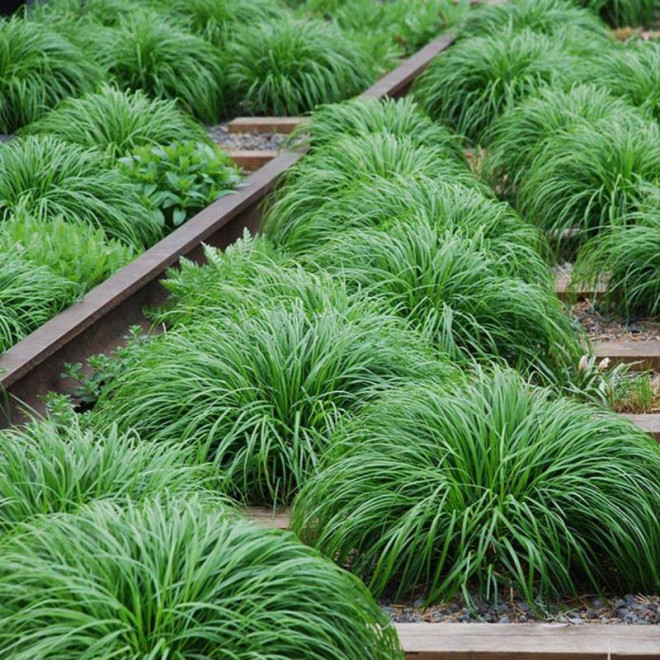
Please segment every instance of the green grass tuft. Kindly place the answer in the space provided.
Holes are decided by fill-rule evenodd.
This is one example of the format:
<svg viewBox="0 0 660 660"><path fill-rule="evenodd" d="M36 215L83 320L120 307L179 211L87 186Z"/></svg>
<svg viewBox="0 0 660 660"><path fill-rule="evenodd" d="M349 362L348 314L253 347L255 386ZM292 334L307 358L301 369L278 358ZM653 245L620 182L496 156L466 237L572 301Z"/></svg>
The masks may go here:
<svg viewBox="0 0 660 660"><path fill-rule="evenodd" d="M496 35L503 32L529 29L535 32L551 35L569 25L573 27L588 31L599 37L612 37L607 33L607 28L591 11L577 6L570 0L510 0L502 4L483 4L467 14L461 28L461 37Z"/></svg>
<svg viewBox="0 0 660 660"><path fill-rule="evenodd" d="M660 583L660 485L660 447L628 420L526 385L517 375L504 370L451 393L433 384L418 384L390 393L351 423L336 431L332 451L295 501L292 526L304 540L363 578L376 598L386 593L395 599L424 596L429 603L437 603L462 591L479 589L487 599L496 600L500 589L511 586L522 591L529 601L610 590L620 593L654 591Z"/></svg>
<svg viewBox="0 0 660 660"><path fill-rule="evenodd" d="M657 13L658 6L656 0L578 0L578 4L582 4L599 13L602 18L609 23L614 26L646 25L650 23Z"/></svg>
<svg viewBox="0 0 660 660"><path fill-rule="evenodd" d="M51 136L31 136L21 139L16 139L0 148L0 217L5 219L19 209L39 217L62 216L66 219L85 221L94 226L103 228L108 237L118 239L139 250L156 242L162 236L162 228L137 188L119 172L109 167L106 156L98 151L73 145Z"/></svg>
<svg viewBox="0 0 660 660"><path fill-rule="evenodd" d="M578 85L568 90L557 88L546 88L509 109L494 121L488 132L487 141L489 145L484 164L484 176L505 196L513 196L521 180L525 175L535 155L543 152L545 141L555 135L571 129L574 125L584 124L589 125L601 119L617 116L617 121L641 126L645 120L627 101L615 97L605 89L595 85Z"/></svg>
<svg viewBox="0 0 660 660"><path fill-rule="evenodd" d="M458 360L484 359L490 361L498 358L526 372L538 372L540 377L554 382L566 377L566 372L576 365L582 352L578 330L566 314L556 296L548 287L529 283L514 276L516 265L512 267L496 252L491 252L478 234L469 238L452 232L422 215L391 227L386 231L363 229L342 233L317 255L318 262L329 271L343 276L373 295L382 296L398 314L408 319L440 348Z"/></svg>
<svg viewBox="0 0 660 660"><path fill-rule="evenodd" d="M596 121L577 125L548 139L522 179L518 195L518 206L523 216L551 234L555 243L560 246L567 238L564 232L569 229L576 233L571 240L582 241L639 208L643 195L641 186L646 182L652 184L660 182L660 129L656 122L630 122L625 120L626 116L616 114Z"/></svg>
<svg viewBox="0 0 660 660"><path fill-rule="evenodd" d="M101 500L124 500L128 498L138 501L162 491L179 492L203 488L205 473L199 468L185 467L189 455L179 447L143 442L133 433L121 434L112 426L100 433L84 429L77 414L67 416L66 426L53 421L35 420L23 427L0 431L0 534L12 531L20 523L46 515L77 511L85 505Z"/></svg>
<svg viewBox="0 0 660 660"><path fill-rule="evenodd" d="M141 506L100 503L79 515L60 515L43 524L27 526L0 549L0 655L15 660L55 657L95 660L99 658L263 658L269 660L292 657L326 660L342 657L358 660L403 659L393 627L358 580L296 541L292 535L266 529L239 519L218 502L207 498L170 499Z"/></svg>
<svg viewBox="0 0 660 660"><path fill-rule="evenodd" d="M562 43L551 37L526 30L516 33L506 32L463 40L437 57L417 79L414 89L415 98L432 117L444 121L460 134L477 144L481 141L488 126L504 110L543 86L561 81L571 70L572 58L562 47Z"/></svg>
<svg viewBox="0 0 660 660"><path fill-rule="evenodd" d="M145 11L132 14L122 20L118 27L105 33L98 46L98 57L110 75L122 89L142 90L152 97L164 99L178 99L184 108L200 120L211 123L217 121L224 104L225 81L219 53L211 44L202 38L192 34L155 12Z"/></svg>
<svg viewBox="0 0 660 660"><path fill-rule="evenodd" d="M179 109L176 102L150 99L141 90L133 93L118 90L110 86L103 86L98 92L65 101L38 121L24 129L23 134L51 134L71 143L87 147L96 147L107 152L113 158L129 155L139 147L161 145L190 140L201 142L209 141L205 129Z"/></svg>
<svg viewBox="0 0 660 660"><path fill-rule="evenodd" d="M34 121L64 98L91 91L100 79L101 71L82 54L73 44L44 25L28 22L18 18L0 21L0 133L13 133L21 127Z"/></svg>
<svg viewBox="0 0 660 660"><path fill-rule="evenodd" d="M298 293L294 281L288 302L282 294L268 305L258 290L246 307L223 311L224 300L206 310L204 320L197 311L191 322L147 343L118 378L111 380L101 396L95 414L102 425L113 419L123 428L133 428L146 440L178 442L196 449L198 461L215 463L221 489L236 498L253 504L288 503L314 467L327 444L327 436L340 418L358 409L374 395L399 379L431 372L454 374L454 369L434 361L429 345L399 318L381 313L366 301L354 302L348 309L331 307L310 311L303 302L293 297ZM323 302L323 294L318 292L316 297Z"/></svg>
<svg viewBox="0 0 660 660"><path fill-rule="evenodd" d="M233 105L236 112L253 114L298 115L314 109L317 104L337 102L360 92L372 82L373 78L370 61L365 52L342 33L336 26L315 20L281 20L261 23L238 30L227 46L225 54L227 63L226 84L233 94Z"/></svg>

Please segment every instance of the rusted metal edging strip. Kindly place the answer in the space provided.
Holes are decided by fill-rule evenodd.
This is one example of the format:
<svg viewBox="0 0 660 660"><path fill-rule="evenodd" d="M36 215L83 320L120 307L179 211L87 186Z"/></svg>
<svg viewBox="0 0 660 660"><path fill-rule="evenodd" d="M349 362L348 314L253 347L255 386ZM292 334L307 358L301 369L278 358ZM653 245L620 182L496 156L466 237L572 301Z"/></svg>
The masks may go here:
<svg viewBox="0 0 660 660"><path fill-rule="evenodd" d="M130 325L149 326L142 313L142 306L161 303L167 295L158 282L160 277L183 256L201 259L201 244L206 243L220 247L228 246L247 229L253 232L258 230L262 219L261 202L274 187L282 174L302 156L297 152L284 152L247 178L239 192L222 198L198 214L107 280L93 289L80 302L75 303L0 356L0 390L7 395L7 406L0 401L0 428L20 419L18 401L22 401L38 410L43 409L42 398L48 391L68 392L72 387L59 377L67 362L82 362L92 355L111 351L121 345ZM366 91L363 95L371 97L398 97L405 93L414 79L435 56L450 46L456 37L447 34L429 44Z"/></svg>

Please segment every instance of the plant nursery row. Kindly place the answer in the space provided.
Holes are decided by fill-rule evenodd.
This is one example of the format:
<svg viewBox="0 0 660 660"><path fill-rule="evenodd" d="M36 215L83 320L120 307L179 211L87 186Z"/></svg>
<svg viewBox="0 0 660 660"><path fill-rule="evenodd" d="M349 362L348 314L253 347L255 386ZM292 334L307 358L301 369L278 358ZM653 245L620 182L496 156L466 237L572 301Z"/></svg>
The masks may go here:
<svg viewBox="0 0 660 660"><path fill-rule="evenodd" d="M660 315L660 264L651 244L660 230L660 45L634 30L626 43L616 40L608 23L654 26L657 2L515 1L463 11L457 41L430 64L403 100L310 98L308 121L289 138L308 153L286 171L268 202L258 237L246 235L224 251L206 246L204 265L183 259L163 280L168 300L146 310L154 332L134 332L125 347L67 371L78 383L77 396L50 395L49 416L0 432L0 657L16 660L68 658L396 659L405 655L385 603L406 604L420 612L459 599L472 618L514 597L537 620L586 597L622 604L605 622L660 623L660 445L612 409L631 387L631 373L595 361L587 333L556 294L554 267L575 260L574 277L608 284L601 304L628 319ZM30 236L11 257L53 261L58 240L72 250L48 267L106 268L100 278L188 218L188 180L200 207L238 185L238 173L176 102L148 90L122 91L116 81L89 94L63 101L0 148L0 187L19 190L28 175L45 186L71 163L93 169L94 181L78 195L84 175L76 172L58 194L0 194L16 201L0 228ZM408 47L399 25L390 44L349 25L370 3L338 0L319 8L319 29L341 30L360 48ZM193 1L172 19L218 50L232 52L233 31L207 18L197 25L183 10L208 4ZM243 509L291 507L290 532L267 529L242 517ZM101 6L89 1L78 19L118 33L137 18L130 8L117 25L103 25ZM132 206L126 176L153 206ZM20 21L36 23L63 3L52 2ZM73 208L86 232L74 242L68 211ZM397 2L370 6L374 16L396 15ZM645 230L643 254L621 247ZM268 13L259 29L269 30L282 19ZM196 163L195 184L183 173ZM262 0L249 11L274 6Z"/></svg>

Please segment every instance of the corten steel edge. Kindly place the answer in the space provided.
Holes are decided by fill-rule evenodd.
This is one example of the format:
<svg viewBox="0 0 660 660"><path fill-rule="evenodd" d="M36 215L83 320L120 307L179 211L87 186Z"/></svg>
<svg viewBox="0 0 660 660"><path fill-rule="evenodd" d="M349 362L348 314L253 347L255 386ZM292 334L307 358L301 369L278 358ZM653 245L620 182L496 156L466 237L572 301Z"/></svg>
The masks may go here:
<svg viewBox="0 0 660 660"><path fill-rule="evenodd" d="M247 230L255 234L260 226L263 214L263 202L284 172L302 157L302 151L285 151L247 178L237 192L216 201L111 277L0 356L0 428L23 421L25 405L36 412L44 412L44 395L50 392L71 393L75 385L60 377L67 363L85 362L92 355L111 352L123 344L129 328L136 325L151 327L142 312L143 306L162 303L168 294L159 281L167 269L176 265L182 256L203 262L202 243L222 248L232 243ZM423 71L433 58L451 45L456 38L454 34L446 34L427 45L364 92L363 96L379 98L388 97L398 98L406 93L417 75Z"/></svg>

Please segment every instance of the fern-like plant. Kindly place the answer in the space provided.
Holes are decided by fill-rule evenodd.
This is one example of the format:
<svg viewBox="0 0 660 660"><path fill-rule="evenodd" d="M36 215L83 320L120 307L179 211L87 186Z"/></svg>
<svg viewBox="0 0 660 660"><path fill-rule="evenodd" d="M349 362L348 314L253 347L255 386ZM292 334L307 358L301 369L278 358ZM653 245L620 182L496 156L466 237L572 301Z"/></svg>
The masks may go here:
<svg viewBox="0 0 660 660"><path fill-rule="evenodd" d="M148 98L142 91L126 92L106 85L96 92L82 97L66 100L40 120L24 129L23 134L52 134L68 142L87 147L95 147L105 151L113 158L129 155L139 147L159 145L163 146L182 141L207 142L208 137L203 127L179 109L176 102Z"/></svg>
<svg viewBox="0 0 660 660"><path fill-rule="evenodd" d="M318 104L337 102L360 92L372 82L373 76L369 59L364 51L349 39L335 26L316 20L303 21L288 19L261 23L238 30L226 47L227 70L226 83L233 95L233 106L239 112L254 114L297 115L314 109Z"/></svg>
<svg viewBox="0 0 660 660"><path fill-rule="evenodd" d="M0 655L8 660L56 656L92 660L102 657L201 658L265 658L302 657L318 660L331 660L339 656L356 660L401 660L403 656L393 627L358 580L300 543L292 536L239 519L217 499L173 497L142 505L101 502L77 515L59 515L41 524L27 525L0 549Z"/></svg>
<svg viewBox="0 0 660 660"><path fill-rule="evenodd" d="M84 221L105 231L108 237L118 239L139 250L156 242L162 236L162 228L137 187L117 170L110 167L103 153L93 149L85 149L51 136L31 136L21 139L16 139L0 148L0 218L5 219L19 209L41 217L63 216L70 219Z"/></svg>
<svg viewBox="0 0 660 660"><path fill-rule="evenodd" d="M396 599L421 595L431 604L477 588L485 598L496 602L500 590L511 587L521 590L530 603L593 591L640 592L657 590L660 578L660 483L660 447L628 420L529 386L510 371L497 371L453 392L433 384L416 384L391 393L335 433L333 448L318 471L307 483L294 504L293 526L301 538L361 576L377 598L386 593Z"/></svg>
<svg viewBox="0 0 660 660"><path fill-rule="evenodd" d="M9 20L0 20L0 133L13 133L21 127L34 121L64 98L91 91L101 78L101 70L88 60L79 49L66 39L42 24L28 22L16 17Z"/></svg>

